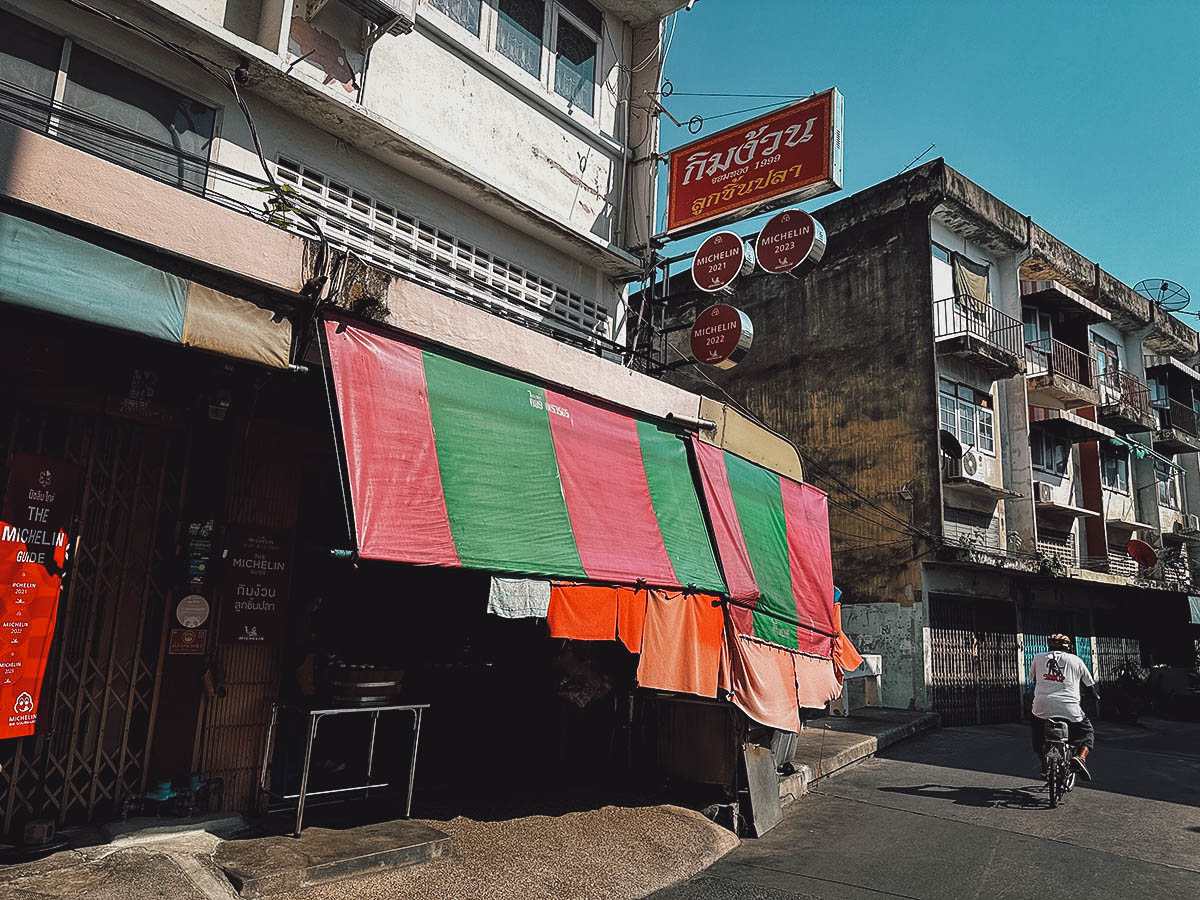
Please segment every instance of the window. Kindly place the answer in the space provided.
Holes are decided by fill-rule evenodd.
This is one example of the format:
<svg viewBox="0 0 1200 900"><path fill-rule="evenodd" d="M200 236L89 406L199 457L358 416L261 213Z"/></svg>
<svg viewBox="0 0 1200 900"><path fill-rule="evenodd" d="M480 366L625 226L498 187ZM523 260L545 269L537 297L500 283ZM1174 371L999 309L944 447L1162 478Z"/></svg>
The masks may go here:
<svg viewBox="0 0 1200 900"><path fill-rule="evenodd" d="M555 92L589 115L594 113L598 43L596 37L576 26L566 14L560 12L557 24L555 62Z"/></svg>
<svg viewBox="0 0 1200 900"><path fill-rule="evenodd" d="M543 38L546 7L545 0L497 0L496 50L535 77L541 76Z"/></svg>
<svg viewBox="0 0 1200 900"><path fill-rule="evenodd" d="M964 545L989 547L999 550L1000 544L999 517L992 514L972 510L944 507L944 537Z"/></svg>
<svg viewBox="0 0 1200 900"><path fill-rule="evenodd" d="M1118 344L1093 332L1092 340L1099 373L1101 377L1110 372L1116 372L1120 369Z"/></svg>
<svg viewBox="0 0 1200 900"><path fill-rule="evenodd" d="M932 256L936 259L950 265L951 257L951 251L934 241L931 245Z"/></svg>
<svg viewBox="0 0 1200 900"><path fill-rule="evenodd" d="M1102 448L1102 481L1105 488L1125 494L1129 494L1129 459L1127 451L1120 451L1113 449Z"/></svg>
<svg viewBox="0 0 1200 900"><path fill-rule="evenodd" d="M952 433L965 448L975 448L990 455L995 453L994 415L990 396L971 387L942 378L939 382L939 405L940 427Z"/></svg>
<svg viewBox="0 0 1200 900"><path fill-rule="evenodd" d="M1068 471L1071 454L1071 446L1066 440L1053 436L1040 427L1030 427L1031 460L1034 467L1064 477Z"/></svg>
<svg viewBox="0 0 1200 900"><path fill-rule="evenodd" d="M540 82L544 90L563 98L572 109L595 117L600 71L600 55L603 13L586 0L490 0L486 5L479 0L427 0L433 8L485 42L491 49L486 51L503 57Z"/></svg>
<svg viewBox="0 0 1200 900"><path fill-rule="evenodd" d="M214 131L215 114L213 109L88 50L75 45L71 48L63 105L124 128L132 137L114 140L88 124L64 117L59 129L63 139L155 178L184 187L202 190L207 176L207 162Z"/></svg>
<svg viewBox="0 0 1200 900"><path fill-rule="evenodd" d="M216 111L122 65L0 10L0 108L21 124L51 134L90 153L179 187L201 193L207 179L209 154L215 128ZM60 88L61 103L53 102Z"/></svg>
<svg viewBox="0 0 1200 900"><path fill-rule="evenodd" d="M478 37L480 32L481 6L481 0L429 0L431 7L439 11L474 35Z"/></svg>
<svg viewBox="0 0 1200 900"><path fill-rule="evenodd" d="M49 105L52 100L62 55L63 38L0 9L0 109L10 115L15 114L17 122L37 130L46 130L49 122Z"/></svg>
<svg viewBox="0 0 1200 900"><path fill-rule="evenodd" d="M1174 469L1163 463L1155 462L1155 471L1159 505L1175 509L1180 508L1177 474Z"/></svg>

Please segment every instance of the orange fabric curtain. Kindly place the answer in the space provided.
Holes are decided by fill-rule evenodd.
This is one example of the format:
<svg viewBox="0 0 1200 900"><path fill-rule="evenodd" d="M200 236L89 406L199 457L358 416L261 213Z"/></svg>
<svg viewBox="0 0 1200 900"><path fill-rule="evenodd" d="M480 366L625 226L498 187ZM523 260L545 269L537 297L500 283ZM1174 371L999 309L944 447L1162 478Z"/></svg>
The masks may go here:
<svg viewBox="0 0 1200 900"><path fill-rule="evenodd" d="M663 590L650 590L646 608L641 655L637 675L639 686L716 698L718 687L724 617L720 597Z"/></svg>
<svg viewBox="0 0 1200 900"><path fill-rule="evenodd" d="M581 640L613 640L619 638L631 653L641 653L648 590L629 587L604 586L581 583L554 583L552 587L547 619L551 637Z"/></svg>
<svg viewBox="0 0 1200 900"><path fill-rule="evenodd" d="M841 684L843 672L856 670L863 663L863 658L843 631L841 613L841 603L834 603L834 622L836 634L832 644L832 651L837 681Z"/></svg>

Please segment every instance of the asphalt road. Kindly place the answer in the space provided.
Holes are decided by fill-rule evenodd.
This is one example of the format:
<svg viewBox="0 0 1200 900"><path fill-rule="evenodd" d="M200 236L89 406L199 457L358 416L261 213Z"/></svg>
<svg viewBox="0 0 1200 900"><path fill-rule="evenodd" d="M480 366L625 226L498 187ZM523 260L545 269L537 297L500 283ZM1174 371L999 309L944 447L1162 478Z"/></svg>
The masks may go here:
<svg viewBox="0 0 1200 900"><path fill-rule="evenodd" d="M760 840L751 839L693 880L653 895L656 900L862 900L882 898L1123 898L1200 898L1200 725L1151 720L1137 727L1098 723L1093 783L1078 785L1057 810L1049 810L1024 726L1013 725L939 730L894 747L825 782L788 809L782 823Z"/></svg>

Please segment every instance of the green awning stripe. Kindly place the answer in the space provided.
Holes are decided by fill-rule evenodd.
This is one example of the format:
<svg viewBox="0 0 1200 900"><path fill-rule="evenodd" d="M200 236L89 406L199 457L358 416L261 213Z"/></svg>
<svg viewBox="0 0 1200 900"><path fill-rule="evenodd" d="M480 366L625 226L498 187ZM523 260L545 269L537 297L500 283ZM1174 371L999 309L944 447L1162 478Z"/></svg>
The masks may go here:
<svg viewBox="0 0 1200 900"><path fill-rule="evenodd" d="M423 355L430 409L447 512L459 558L464 567L585 579L559 477L529 478L531 472L558 472L544 392L536 386L427 351Z"/></svg>
<svg viewBox="0 0 1200 900"><path fill-rule="evenodd" d="M789 560L788 534L782 492L778 475L730 453L725 453L725 459L734 503L761 596L754 617L755 637L793 649L798 648L795 605Z"/></svg>
<svg viewBox="0 0 1200 900"><path fill-rule="evenodd" d="M655 513L671 563L679 583L686 586L691 583L700 590L722 594L727 590L719 572L689 467L686 443L676 434L639 419L637 426L644 467Z"/></svg>

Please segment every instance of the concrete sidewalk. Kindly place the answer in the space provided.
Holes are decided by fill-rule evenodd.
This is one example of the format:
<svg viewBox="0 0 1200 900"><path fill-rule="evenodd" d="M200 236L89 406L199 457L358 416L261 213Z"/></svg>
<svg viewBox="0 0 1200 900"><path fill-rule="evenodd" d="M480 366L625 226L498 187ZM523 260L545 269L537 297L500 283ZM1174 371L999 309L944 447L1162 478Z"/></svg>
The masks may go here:
<svg viewBox="0 0 1200 900"><path fill-rule="evenodd" d="M792 762L796 770L794 774L780 778L780 795L782 804L786 806L809 791L816 782L862 760L874 756L876 752L899 741L939 727L940 720L937 714L896 709L868 707L854 710L849 717L829 717L816 721L800 732Z"/></svg>

